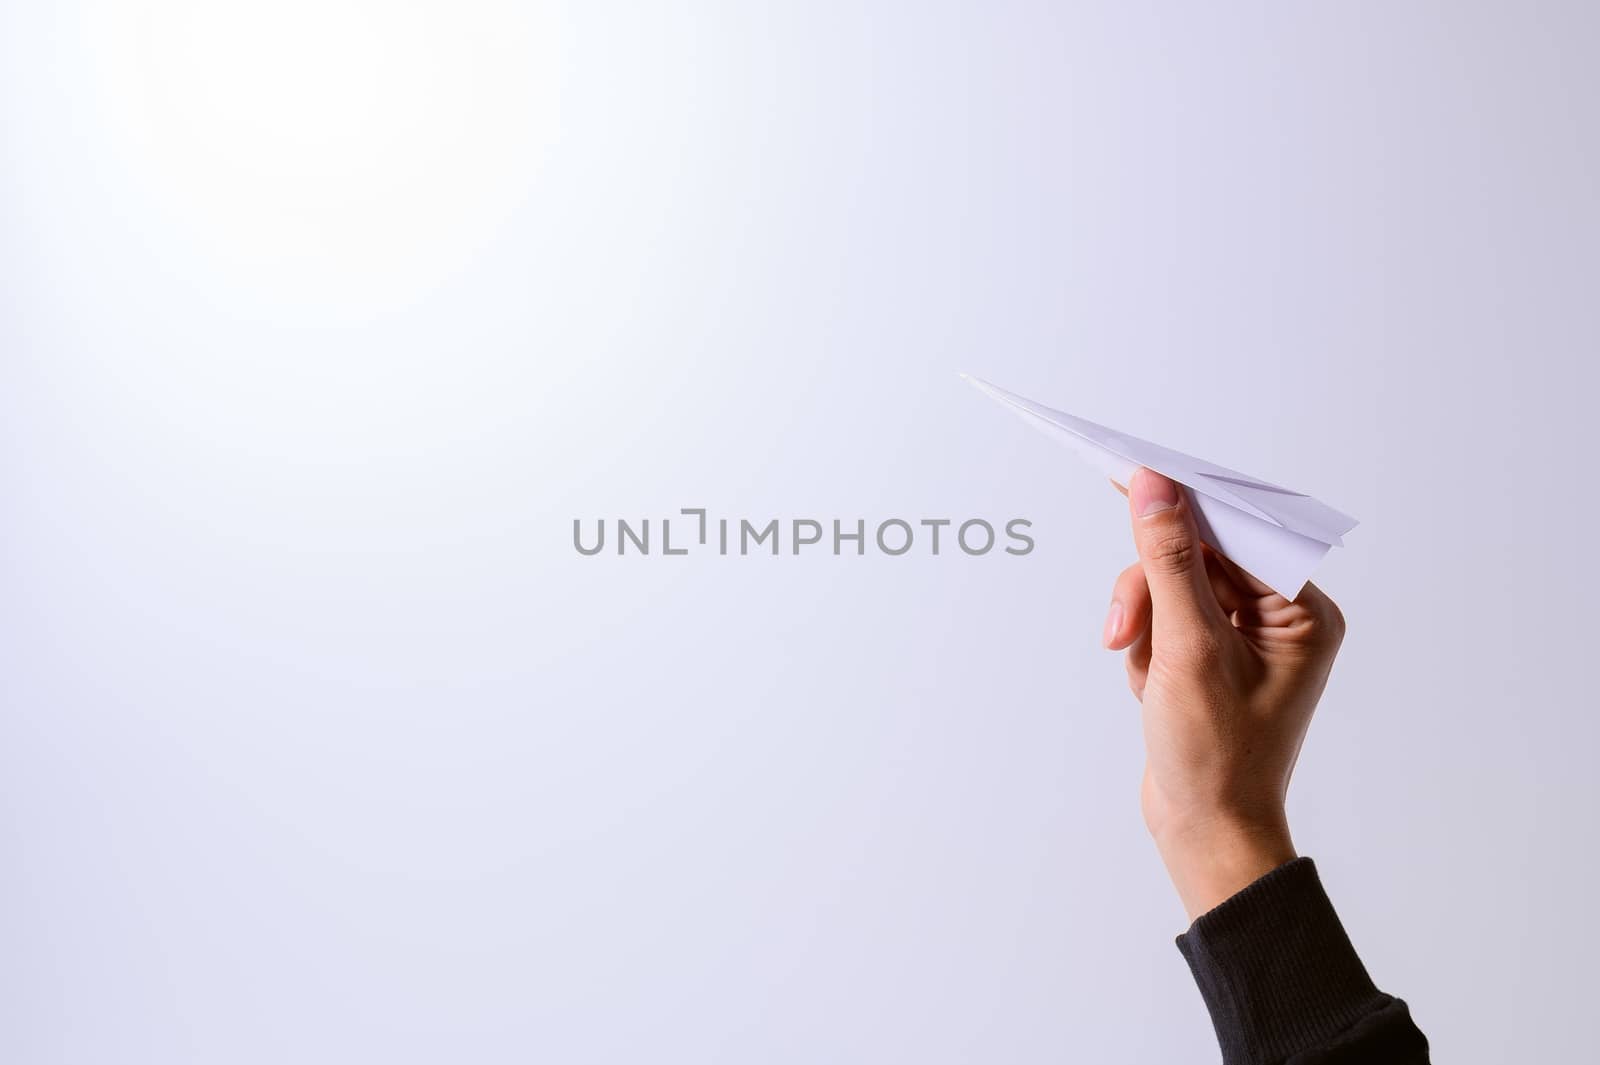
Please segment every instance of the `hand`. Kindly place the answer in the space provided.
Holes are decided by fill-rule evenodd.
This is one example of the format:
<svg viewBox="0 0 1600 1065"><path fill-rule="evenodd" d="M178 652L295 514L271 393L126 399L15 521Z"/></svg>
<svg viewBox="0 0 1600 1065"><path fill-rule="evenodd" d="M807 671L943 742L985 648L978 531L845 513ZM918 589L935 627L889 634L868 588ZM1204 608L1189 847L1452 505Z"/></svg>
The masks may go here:
<svg viewBox="0 0 1600 1065"><path fill-rule="evenodd" d="M1107 648L1126 651L1129 684L1141 702L1147 758L1141 795L1144 817L1191 920L1295 856L1285 813L1286 789L1306 732L1343 636L1344 621L1335 603L1308 583L1294 602L1283 598L1201 543L1190 500L1180 486L1146 468L1132 477L1128 491L1139 560L1118 577L1103 639Z"/></svg>

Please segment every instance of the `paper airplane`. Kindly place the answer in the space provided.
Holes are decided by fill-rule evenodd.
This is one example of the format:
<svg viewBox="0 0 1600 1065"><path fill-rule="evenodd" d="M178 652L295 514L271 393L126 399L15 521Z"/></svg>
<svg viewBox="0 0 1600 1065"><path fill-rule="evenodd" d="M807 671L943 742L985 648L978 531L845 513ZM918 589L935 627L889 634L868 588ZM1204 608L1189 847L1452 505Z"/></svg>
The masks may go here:
<svg viewBox="0 0 1600 1065"><path fill-rule="evenodd" d="M1045 433L1070 446L1119 485L1126 486L1133 472L1142 465L1186 486L1194 506L1202 540L1279 593L1293 600L1322 559L1359 522L1311 497L1101 426L1037 403L963 373L962 377Z"/></svg>

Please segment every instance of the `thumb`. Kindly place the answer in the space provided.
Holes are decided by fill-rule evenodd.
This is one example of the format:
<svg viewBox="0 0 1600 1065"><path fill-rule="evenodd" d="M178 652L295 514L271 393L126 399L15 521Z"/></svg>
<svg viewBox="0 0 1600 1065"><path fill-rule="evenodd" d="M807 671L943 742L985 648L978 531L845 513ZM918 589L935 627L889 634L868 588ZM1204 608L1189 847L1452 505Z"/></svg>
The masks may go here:
<svg viewBox="0 0 1600 1065"><path fill-rule="evenodd" d="M1151 593L1156 642L1162 644L1162 631L1192 634L1196 626L1209 628L1226 621L1212 591L1206 569L1191 501L1179 484L1147 468L1139 468L1131 478L1128 491L1135 543Z"/></svg>

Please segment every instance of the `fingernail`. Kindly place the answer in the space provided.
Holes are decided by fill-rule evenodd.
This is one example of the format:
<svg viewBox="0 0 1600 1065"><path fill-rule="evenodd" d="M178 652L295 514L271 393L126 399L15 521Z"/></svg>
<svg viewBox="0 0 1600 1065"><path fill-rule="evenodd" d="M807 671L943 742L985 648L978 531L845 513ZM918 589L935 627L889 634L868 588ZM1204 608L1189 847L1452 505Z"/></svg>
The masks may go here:
<svg viewBox="0 0 1600 1065"><path fill-rule="evenodd" d="M1113 601L1106 620L1102 640L1103 646L1110 647L1120 631L1124 613L1122 605L1117 601Z"/></svg>
<svg viewBox="0 0 1600 1065"><path fill-rule="evenodd" d="M1142 517L1148 517L1174 507L1179 503L1179 488L1176 483L1148 469L1140 469L1132 479L1130 490L1137 513Z"/></svg>

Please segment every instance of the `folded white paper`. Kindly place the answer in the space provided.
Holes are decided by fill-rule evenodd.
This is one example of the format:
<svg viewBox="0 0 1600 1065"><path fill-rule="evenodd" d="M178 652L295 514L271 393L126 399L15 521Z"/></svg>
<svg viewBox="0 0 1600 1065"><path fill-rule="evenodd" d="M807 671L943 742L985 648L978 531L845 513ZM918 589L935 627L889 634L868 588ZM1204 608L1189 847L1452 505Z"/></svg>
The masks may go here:
<svg viewBox="0 0 1600 1065"><path fill-rule="evenodd" d="M973 377L962 377L1045 433L1070 446L1119 485L1126 486L1133 472L1142 465L1186 486L1193 503L1202 540L1285 597L1294 599L1331 547L1342 546L1342 536L1359 522L1310 497L1125 434L1034 402Z"/></svg>

